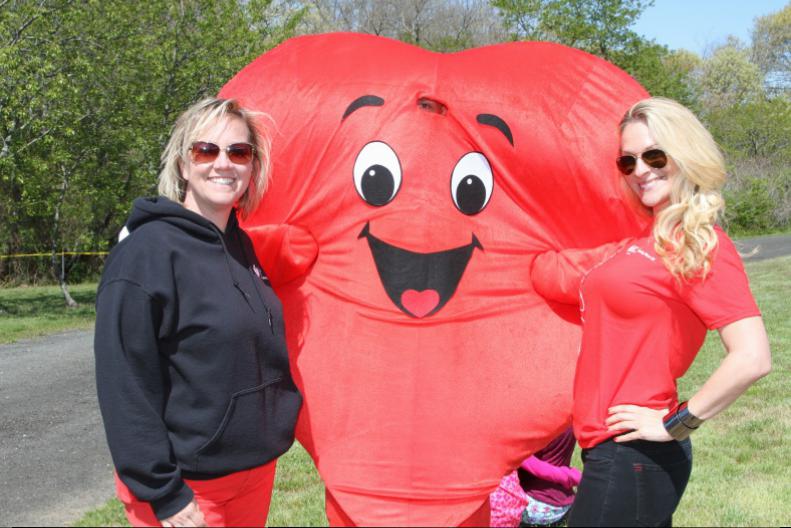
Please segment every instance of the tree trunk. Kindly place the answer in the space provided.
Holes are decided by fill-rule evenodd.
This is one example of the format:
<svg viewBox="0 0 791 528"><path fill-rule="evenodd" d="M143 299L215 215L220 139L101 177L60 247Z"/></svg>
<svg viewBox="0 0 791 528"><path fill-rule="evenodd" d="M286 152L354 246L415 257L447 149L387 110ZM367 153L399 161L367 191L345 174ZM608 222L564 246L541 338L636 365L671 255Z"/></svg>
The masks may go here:
<svg viewBox="0 0 791 528"><path fill-rule="evenodd" d="M62 293L63 293L66 305L69 308L73 308L78 307L78 304L73 298L70 294L67 283L63 280L59 281Z"/></svg>
<svg viewBox="0 0 791 528"><path fill-rule="evenodd" d="M51 270L53 275L56 276L62 292L64 296L65 303L68 308L73 308L78 306L78 304L69 293L67 282L67 269L65 263L65 255L61 250L60 267L60 272L57 274L57 251L59 243L60 233L60 210L65 198L68 187L68 172L66 168L61 165L62 179L62 183L59 198L55 206L53 218L53 222L51 234Z"/></svg>

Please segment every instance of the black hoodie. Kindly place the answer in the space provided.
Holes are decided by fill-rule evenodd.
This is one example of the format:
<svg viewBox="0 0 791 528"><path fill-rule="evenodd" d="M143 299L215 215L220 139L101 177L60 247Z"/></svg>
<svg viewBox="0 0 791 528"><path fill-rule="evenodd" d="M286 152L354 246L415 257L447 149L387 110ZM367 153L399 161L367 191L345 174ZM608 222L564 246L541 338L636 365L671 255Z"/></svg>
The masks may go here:
<svg viewBox="0 0 791 528"><path fill-rule="evenodd" d="M162 197L136 200L126 227L131 233L112 250L105 265L96 300L95 352L98 399L116 472L138 499L149 502L160 520L179 512L194 496L182 478L200 479L214 478L267 463L287 451L293 441L294 427L301 400L289 371L281 306L260 269L248 236L239 228L233 212L224 234L210 220Z"/></svg>

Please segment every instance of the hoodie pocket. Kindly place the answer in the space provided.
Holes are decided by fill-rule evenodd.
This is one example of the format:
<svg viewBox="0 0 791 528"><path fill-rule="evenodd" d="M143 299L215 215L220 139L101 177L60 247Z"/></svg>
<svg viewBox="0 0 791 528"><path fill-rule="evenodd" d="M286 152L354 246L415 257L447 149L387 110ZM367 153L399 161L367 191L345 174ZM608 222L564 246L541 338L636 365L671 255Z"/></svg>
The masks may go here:
<svg viewBox="0 0 791 528"><path fill-rule="evenodd" d="M282 376L258 386L243 390L233 394L218 428L209 440L196 451L196 472L210 474L225 474L265 463L286 451L293 440L293 424L299 405L298 401L295 409L292 394Z"/></svg>

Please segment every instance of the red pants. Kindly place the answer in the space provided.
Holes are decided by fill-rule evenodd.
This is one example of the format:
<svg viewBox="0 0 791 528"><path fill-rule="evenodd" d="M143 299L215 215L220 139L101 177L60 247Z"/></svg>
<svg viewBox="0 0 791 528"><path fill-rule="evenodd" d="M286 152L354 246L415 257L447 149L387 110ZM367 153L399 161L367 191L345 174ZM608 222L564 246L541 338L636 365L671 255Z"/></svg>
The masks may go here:
<svg viewBox="0 0 791 528"><path fill-rule="evenodd" d="M237 526L264 526L267 520L275 474L276 460L259 467L234 473L223 477L209 480L184 480L193 491L199 507L204 516L207 526L214 527ZM155 516L149 503L138 500L116 475L115 479L117 496L125 506L126 515L132 527L160 527L161 523Z"/></svg>

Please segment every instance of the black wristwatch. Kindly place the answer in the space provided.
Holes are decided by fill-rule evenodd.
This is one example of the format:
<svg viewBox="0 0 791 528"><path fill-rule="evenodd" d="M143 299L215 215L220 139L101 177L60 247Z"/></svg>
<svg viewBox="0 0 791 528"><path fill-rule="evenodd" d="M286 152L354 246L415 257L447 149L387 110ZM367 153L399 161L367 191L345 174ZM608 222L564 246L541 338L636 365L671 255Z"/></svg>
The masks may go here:
<svg viewBox="0 0 791 528"><path fill-rule="evenodd" d="M679 403L666 414L663 419L663 424L668 433L676 440L685 440L693 431L697 429L704 420L700 419L689 412L688 407L688 402L684 401Z"/></svg>

